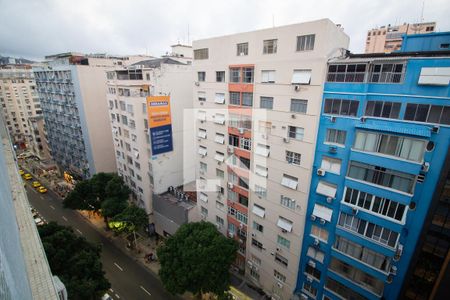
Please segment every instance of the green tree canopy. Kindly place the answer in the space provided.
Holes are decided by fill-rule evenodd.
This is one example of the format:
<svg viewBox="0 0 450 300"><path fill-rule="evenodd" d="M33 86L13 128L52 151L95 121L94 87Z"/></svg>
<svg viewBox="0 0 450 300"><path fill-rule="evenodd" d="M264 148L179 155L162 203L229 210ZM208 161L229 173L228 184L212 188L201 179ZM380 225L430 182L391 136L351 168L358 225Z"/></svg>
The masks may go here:
<svg viewBox="0 0 450 300"><path fill-rule="evenodd" d="M125 210L127 206L127 203L125 199L121 198L114 197L110 197L103 201L101 208L101 214L106 218L111 218L119 214Z"/></svg>
<svg viewBox="0 0 450 300"><path fill-rule="evenodd" d="M75 187L66 197L63 202L64 207L73 209L90 210L99 210L101 206L101 202L97 198L93 190L92 183L88 180L84 181L81 181L77 183Z"/></svg>
<svg viewBox="0 0 450 300"><path fill-rule="evenodd" d="M236 241L228 238L219 233L214 225L208 222L187 223L180 227L175 234L168 239L165 244L157 249L157 253L161 264L161 268L159 274L166 289L173 294L182 294L187 291L197 294L210 292L220 296L224 296L224 292L228 290L230 283L229 269L236 256L236 252L238 248Z"/></svg>
<svg viewBox="0 0 450 300"><path fill-rule="evenodd" d="M61 226L54 222L39 227L38 230L53 274L57 275L65 285L68 292L69 299L98 299L104 292L110 288L110 283L105 276L100 259L101 248L90 243L83 237L76 236L70 227Z"/></svg>
<svg viewBox="0 0 450 300"><path fill-rule="evenodd" d="M119 214L113 217L114 222L115 221L128 222L132 225L135 225L133 226L128 226L125 228L132 228L134 229L129 231L133 231L138 230L148 224L148 218L147 214L145 210L134 205L131 205L126 208Z"/></svg>

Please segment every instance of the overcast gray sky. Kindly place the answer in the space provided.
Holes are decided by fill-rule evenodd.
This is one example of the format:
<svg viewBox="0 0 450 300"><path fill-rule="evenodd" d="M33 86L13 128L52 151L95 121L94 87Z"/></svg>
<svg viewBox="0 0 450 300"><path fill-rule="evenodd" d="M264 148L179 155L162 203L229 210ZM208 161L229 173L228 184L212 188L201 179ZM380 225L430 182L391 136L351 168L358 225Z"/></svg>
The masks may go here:
<svg viewBox="0 0 450 300"><path fill-rule="evenodd" d="M159 56L169 50L169 45L179 42L188 43L188 26L191 40L259 29L296 23L317 19L326 18L343 25L351 40L350 50L362 53L366 34L368 29L381 25L420 21L423 0L281 0L275 1L265 0L85 0L0 0L0 54L38 59L50 54L71 51L87 53L134 54L148 54ZM436 21L438 31L450 31L450 0L425 0L423 21Z"/></svg>

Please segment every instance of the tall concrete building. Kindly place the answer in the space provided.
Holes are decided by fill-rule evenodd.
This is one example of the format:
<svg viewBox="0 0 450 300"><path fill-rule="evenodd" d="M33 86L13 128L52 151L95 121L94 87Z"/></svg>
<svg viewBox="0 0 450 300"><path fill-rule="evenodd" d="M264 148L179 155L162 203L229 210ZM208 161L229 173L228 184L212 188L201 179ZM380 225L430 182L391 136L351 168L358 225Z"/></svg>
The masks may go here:
<svg viewBox="0 0 450 300"><path fill-rule="evenodd" d="M183 173L185 165L184 158L192 159L193 151L192 144L185 148L184 133L187 129L183 121L185 110L192 110L192 50L191 46L173 45L172 53L160 58L154 58L137 62L124 68L118 68L107 73L107 93L106 97L109 108L110 122L113 135L113 149L115 153L115 160L118 173L133 192L134 198L139 206L145 208L150 217L149 222L155 225L156 232L162 236L173 234L180 225L189 221L197 221L195 205L195 199L190 199L187 193L180 202L176 197L172 197L173 192L163 196L170 187L174 188L182 186L187 182L193 181L194 177L186 178ZM169 214L176 210L180 210L180 214ZM152 205L157 201L156 206Z"/></svg>
<svg viewBox="0 0 450 300"><path fill-rule="evenodd" d="M18 173L18 168L15 158L15 152L2 118L0 115L0 170L0 225L0 299L9 300L17 299L32 300L64 300L58 294L35 223L31 214L28 201L21 177Z"/></svg>
<svg viewBox="0 0 450 300"><path fill-rule="evenodd" d="M194 107L196 111L196 163L198 186L198 208L202 218L217 225L221 232L239 241L239 249L235 267L275 299L290 299L296 284L300 250L302 242L309 189L327 60L348 47L349 39L342 29L327 19L316 21L194 41Z"/></svg>
<svg viewBox="0 0 450 300"><path fill-rule="evenodd" d="M369 30L367 34L365 49L365 53L388 53L399 50L401 49L402 41L402 36L412 34L431 33L436 30L436 22L424 22L422 23L417 23L411 24L405 23L401 25L392 25L382 26Z"/></svg>
<svg viewBox="0 0 450 300"><path fill-rule="evenodd" d="M48 141L52 156L61 171L65 171L79 178L88 178L98 172L115 172L116 168L108 108L104 101L106 97L106 71L111 70L117 66L134 62L127 57L112 57L104 55L84 55L73 53L64 53L45 57L48 61L42 66L34 68L35 79L45 121Z"/></svg>
<svg viewBox="0 0 450 300"><path fill-rule="evenodd" d="M432 273L423 274L424 267L434 269L434 277L440 272L435 269L448 258L450 243L448 231L448 194L441 194L447 178L448 166L445 162L450 144L450 51L444 52L436 48L430 48L429 38L442 39L443 33L432 33L418 36L416 42L404 47L401 52L386 54L350 54L346 58L330 60L323 95L323 102L315 157L312 169L312 178L307 210L307 215L296 294L302 299L401 299L402 286L407 285L407 299L427 299L433 285L422 282L424 288L420 288L419 282L432 279ZM409 280L407 275L415 249L420 249L422 260L416 267L417 272ZM433 217L433 226L427 231L427 216ZM420 37L423 43L423 51L417 48ZM446 40L450 41L450 33L446 33Z"/></svg>
<svg viewBox="0 0 450 300"><path fill-rule="evenodd" d="M44 124L41 107L32 70L30 65L5 65L0 68L0 102L8 131L16 148L17 149L30 151L42 159L49 159L49 153L45 135Z"/></svg>

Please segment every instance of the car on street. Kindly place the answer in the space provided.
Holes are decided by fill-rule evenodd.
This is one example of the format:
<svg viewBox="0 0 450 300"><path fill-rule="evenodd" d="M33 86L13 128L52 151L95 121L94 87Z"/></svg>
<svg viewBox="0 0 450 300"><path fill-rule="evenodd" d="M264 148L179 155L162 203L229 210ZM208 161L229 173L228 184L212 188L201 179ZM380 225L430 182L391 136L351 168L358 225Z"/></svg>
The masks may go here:
<svg viewBox="0 0 450 300"><path fill-rule="evenodd" d="M31 180L32 179L32 175L28 173L27 173L23 175L23 178L26 180Z"/></svg>
<svg viewBox="0 0 450 300"><path fill-rule="evenodd" d="M106 293L102 296L101 300L113 300L113 298L107 293Z"/></svg>
<svg viewBox="0 0 450 300"><path fill-rule="evenodd" d="M41 193L46 193L47 191L47 189L43 186L41 186L37 188L38 192Z"/></svg>
<svg viewBox="0 0 450 300"><path fill-rule="evenodd" d="M24 175L26 173L21 169L19 169L19 173L20 175Z"/></svg>
<svg viewBox="0 0 450 300"><path fill-rule="evenodd" d="M32 184L33 187L37 188L41 186L41 183L38 181L34 181Z"/></svg>
<svg viewBox="0 0 450 300"><path fill-rule="evenodd" d="M46 224L45 220L44 220L39 217L35 218L34 217L35 224L39 226L39 225L43 225Z"/></svg>

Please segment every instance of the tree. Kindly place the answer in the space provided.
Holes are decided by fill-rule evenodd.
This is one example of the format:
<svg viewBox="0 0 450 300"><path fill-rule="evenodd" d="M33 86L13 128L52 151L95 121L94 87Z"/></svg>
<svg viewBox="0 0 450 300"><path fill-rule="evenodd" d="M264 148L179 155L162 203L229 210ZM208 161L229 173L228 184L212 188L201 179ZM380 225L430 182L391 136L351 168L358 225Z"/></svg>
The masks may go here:
<svg viewBox="0 0 450 300"><path fill-rule="evenodd" d="M76 236L70 227L61 226L54 222L37 227L53 274L57 275L65 285L68 292L69 299L99 299L103 293L110 288L110 283L105 277L100 258L101 247L91 244L83 237Z"/></svg>
<svg viewBox="0 0 450 300"><path fill-rule="evenodd" d="M77 183L74 189L67 196L64 200L63 204L65 208L77 209L86 210L100 210L101 204L94 193L92 185L90 181L86 180L87 181L81 181Z"/></svg>
<svg viewBox="0 0 450 300"><path fill-rule="evenodd" d="M111 218L119 214L125 210L127 206L127 203L125 199L123 199L115 197L110 197L103 201L101 208L101 213L104 218L106 218L106 223L108 220L108 218Z"/></svg>
<svg viewBox="0 0 450 300"><path fill-rule="evenodd" d="M157 249L157 252L161 266L159 274L166 289L173 294L181 294L187 291L191 292L196 295L211 292L222 298L230 285L230 280L229 269L236 256L236 252L238 248L236 241L228 238L219 233L214 225L208 222L186 223L180 227L175 234L168 239L165 244Z"/></svg>
<svg viewBox="0 0 450 300"><path fill-rule="evenodd" d="M113 217L113 221L126 222L128 223L132 226L127 226L128 230L130 232L139 230L148 224L148 218L147 214L145 210L134 205L130 205L124 209L121 213Z"/></svg>

